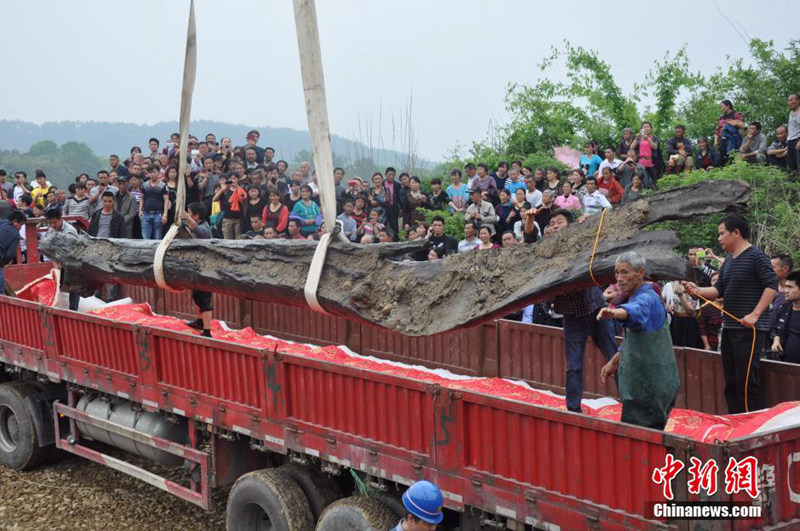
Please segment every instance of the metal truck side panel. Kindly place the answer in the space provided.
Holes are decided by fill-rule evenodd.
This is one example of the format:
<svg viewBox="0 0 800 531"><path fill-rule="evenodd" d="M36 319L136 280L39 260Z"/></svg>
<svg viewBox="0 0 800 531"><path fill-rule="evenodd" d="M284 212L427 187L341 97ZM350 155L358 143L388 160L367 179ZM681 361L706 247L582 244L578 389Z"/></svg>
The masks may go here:
<svg viewBox="0 0 800 531"><path fill-rule="evenodd" d="M213 305L215 318L225 321L226 324L232 328L243 328L243 323L242 307L243 301L238 299L231 296L213 293ZM196 314L196 309L193 305L193 309Z"/></svg>
<svg viewBox="0 0 800 531"><path fill-rule="evenodd" d="M499 333L500 373L503 377L526 380L532 382L550 382L549 387L555 391L564 389L566 365L561 330L556 328L539 326L535 329L536 333L532 333L530 325L503 320L498 322ZM585 390L589 393L590 385L591 381L585 381ZM586 361L593 357L591 353L587 353Z"/></svg>
<svg viewBox="0 0 800 531"><path fill-rule="evenodd" d="M98 322L71 312L60 312L54 315L55 328L60 346L60 356L114 371L130 376L137 375L137 350L132 326L121 323L110 323L106 320Z"/></svg>
<svg viewBox="0 0 800 531"><path fill-rule="evenodd" d="M413 364L422 362L428 365L447 369L455 372L477 376L481 374L486 344L485 325L424 337L411 337L371 326L361 325L361 353ZM488 337L489 341L493 342L494 337Z"/></svg>
<svg viewBox="0 0 800 531"><path fill-rule="evenodd" d="M339 345L346 344L347 340L346 328L348 324L347 320L316 313L306 309L257 301L247 301L251 304L252 320L252 326L257 332L299 342L326 345L332 344Z"/></svg>
<svg viewBox="0 0 800 531"><path fill-rule="evenodd" d="M41 328L39 320L39 312L43 308L36 304L15 299L6 299L9 303L0 305L0 320L3 324L0 328L0 338L27 347L42 350L44 346L45 334Z"/></svg>
<svg viewBox="0 0 800 531"><path fill-rule="evenodd" d="M158 366L160 380L163 384L202 394L211 397L244 405L261 410L264 406L264 396L259 392L258 377L261 373L261 352L254 349L228 349L224 343L213 342L215 345L197 344L184 338L170 337L159 332L152 336L152 350Z"/></svg>
<svg viewBox="0 0 800 531"><path fill-rule="evenodd" d="M684 372L679 393L684 396L687 408L708 413L717 414L727 413L727 407L724 396L724 377L721 365L721 356L717 353L686 348L680 348L684 356Z"/></svg>
<svg viewBox="0 0 800 531"><path fill-rule="evenodd" d="M721 474L723 479L728 456L739 459L749 456L756 457L758 464L758 478L760 491L758 501L762 502L762 520L735 520L733 529L740 530L760 528L781 523L789 523L788 529L800 529L800 427L788 428L784 428L758 434L724 443L725 454L719 463ZM748 494L741 492L730 497L736 502L753 502Z"/></svg>
<svg viewBox="0 0 800 531"><path fill-rule="evenodd" d="M421 363L463 374L479 376L495 376L524 380L536 387L564 393L566 368L562 331L558 328L500 320L440 335L415 338L341 319L314 313L306 309L253 301L242 301L241 319L260 333L305 343L347 345L356 352L409 363ZM716 414L726 412L722 387L724 380L717 353L677 347L675 353L682 385L675 406ZM770 405L789 400L800 400L800 386L793 383L800 380L800 369L787 371L785 364L763 360L762 369L766 401ZM587 340L584 371L584 393L586 397L601 396L617 396L616 386L612 383L603 384L598 377L604 360L592 341ZM168 303L166 313L184 318L193 317L191 303L186 293L181 298L156 290ZM139 302L150 295L137 287L126 287L126 293ZM236 320L235 311L222 309L225 314L233 312Z"/></svg>
<svg viewBox="0 0 800 531"><path fill-rule="evenodd" d="M184 319L191 319L196 317L196 310L193 306L191 298L191 293L188 291L174 292L168 291L164 291L164 296L165 312L170 315Z"/></svg>
<svg viewBox="0 0 800 531"><path fill-rule="evenodd" d="M41 263L19 264L10 264L4 268L4 273L5 281L9 283L15 291L20 290L28 284L48 274L53 269L52 262L39 262Z"/></svg>
<svg viewBox="0 0 800 531"><path fill-rule="evenodd" d="M772 360L761 360L761 377L762 387L765 397L766 404L776 404L782 402L800 400L800 369L800 365L796 364Z"/></svg>
<svg viewBox="0 0 800 531"><path fill-rule="evenodd" d="M637 515L643 514L645 502L662 500L661 488L649 479L654 467L663 465L664 457L670 450L665 444L661 433L577 415L562 411L528 405L465 392L462 425L464 435L463 476L498 485L508 482L508 487L524 484Z"/></svg>
<svg viewBox="0 0 800 531"><path fill-rule="evenodd" d="M121 284L120 287L121 298L130 298L137 303L148 303L155 312L160 313L164 312L164 309L159 307L163 298L163 291L153 287L128 284Z"/></svg>
<svg viewBox="0 0 800 531"><path fill-rule="evenodd" d="M287 398L287 420L294 420L355 436L365 440L400 449L430 455L433 431L433 400L424 384L396 377L319 362L305 363L298 358L286 356L284 360Z"/></svg>
<svg viewBox="0 0 800 531"><path fill-rule="evenodd" d="M292 450L404 484L423 477L433 479L441 476L448 507L470 505L536 526L559 525L565 528L657 528L661 524L644 518L644 502L661 500L661 487L652 482L651 474L669 452L686 463L691 455L718 460L721 477L728 457L757 456L765 512L759 521L713 525L714 529L747 529L774 526L792 528L800 516L800 428L787 428L716 444L701 443L669 434L471 392L452 390L401 377L278 352L262 351L178 332L140 327L1 297L0 314L22 324L4 335L0 360L40 372L45 367L56 368L67 381L143 403L145 408L186 416L253 439L278 452ZM713 395L694 374L720 378L719 355L679 348L676 352L688 394L705 392L708 401ZM764 361L765 380L777 387L774 397L792 397L798 390L796 369L779 362ZM121 359L87 346L84 338L115 345L130 341L131 349ZM685 470L674 483L677 500L688 500ZM520 332L541 333L541 327L514 325ZM492 326L484 326L484 345L491 335ZM23 342L39 342L40 348L27 347ZM697 522L677 522L695 529ZM33 340L29 324L36 328ZM715 500L728 499L722 493Z"/></svg>

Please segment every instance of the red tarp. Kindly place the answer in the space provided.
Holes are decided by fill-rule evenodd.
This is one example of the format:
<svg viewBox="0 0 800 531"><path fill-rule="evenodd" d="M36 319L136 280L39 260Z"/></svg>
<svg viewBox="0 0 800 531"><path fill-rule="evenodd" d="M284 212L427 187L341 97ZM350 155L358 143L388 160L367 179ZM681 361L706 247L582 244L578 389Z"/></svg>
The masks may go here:
<svg viewBox="0 0 800 531"><path fill-rule="evenodd" d="M18 298L38 303L50 307L54 306L58 300L59 292L59 280L60 270L56 269L52 269L49 274L30 283L16 293Z"/></svg>
<svg viewBox="0 0 800 531"><path fill-rule="evenodd" d="M446 371L432 370L391 362L382 362L349 353L345 348L333 346L315 347L259 335L250 328L239 330L229 330L221 325L219 321L213 321L212 335L216 339L263 349L274 350L302 356L438 384L449 389L466 390L558 409L566 409L564 397L533 389L523 384L500 378L468 378L450 375ZM746 414L732 415L712 415L684 409L673 409L665 431L704 442L724 441L779 427L800 423L800 402L787 402L766 410ZM115 306L92 311L93 314L114 320L193 334L200 334L180 319L167 316L155 315L147 303ZM607 400L593 401L584 401L583 410L585 414L619 422L621 414L621 404L590 406L598 403L611 402Z"/></svg>

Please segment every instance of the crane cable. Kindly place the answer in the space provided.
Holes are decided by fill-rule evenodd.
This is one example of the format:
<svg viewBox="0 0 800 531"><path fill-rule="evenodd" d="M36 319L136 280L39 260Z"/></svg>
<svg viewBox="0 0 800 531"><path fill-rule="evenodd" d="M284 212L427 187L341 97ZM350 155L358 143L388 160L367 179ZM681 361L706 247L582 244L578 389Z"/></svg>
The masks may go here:
<svg viewBox="0 0 800 531"><path fill-rule="evenodd" d="M196 32L194 0L191 0L187 36L180 111L180 131L178 184L175 203L175 220L158 246L155 251L153 267L155 281L159 288L173 292L181 292L169 286L165 279L163 262L167 249L176 236L181 226L178 215L185 210L186 192L186 174L189 164L187 157L188 140L192 98L195 83L197 62Z"/></svg>
<svg viewBox="0 0 800 531"><path fill-rule="evenodd" d="M592 280L599 288L601 285L596 278L593 269L593 265L598 245L600 235L602 230L606 209L604 208L602 212L595 238L592 252L589 263L589 273ZM753 335L751 349L747 370L745 384L745 412L749 412L748 388L752 362L754 357L757 334L756 328L752 326ZM723 313L745 327L749 327L743 321L723 308L715 304L710 300L695 292L694 295L715 307Z"/></svg>

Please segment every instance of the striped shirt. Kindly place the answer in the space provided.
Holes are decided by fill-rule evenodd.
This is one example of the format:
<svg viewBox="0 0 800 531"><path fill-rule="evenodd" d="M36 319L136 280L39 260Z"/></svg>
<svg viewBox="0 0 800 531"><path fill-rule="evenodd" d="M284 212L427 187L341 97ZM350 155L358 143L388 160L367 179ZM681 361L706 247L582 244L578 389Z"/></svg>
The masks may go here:
<svg viewBox="0 0 800 531"><path fill-rule="evenodd" d="M62 214L66 216L82 216L87 222L91 216L91 206L88 197L85 197L79 200L74 197L68 197L62 210Z"/></svg>
<svg viewBox="0 0 800 531"><path fill-rule="evenodd" d="M778 281L771 264L770 258L755 246L751 246L746 249L736 258L729 254L720 270L718 280L715 287L719 293L720 297L724 297L725 310L741 319L752 312L756 307L765 289L770 288L777 290L778 286ZM771 319L773 310L769 307L759 318L755 329L762 331L769 331ZM738 329L744 329L745 327L725 314L723 322L725 328Z"/></svg>

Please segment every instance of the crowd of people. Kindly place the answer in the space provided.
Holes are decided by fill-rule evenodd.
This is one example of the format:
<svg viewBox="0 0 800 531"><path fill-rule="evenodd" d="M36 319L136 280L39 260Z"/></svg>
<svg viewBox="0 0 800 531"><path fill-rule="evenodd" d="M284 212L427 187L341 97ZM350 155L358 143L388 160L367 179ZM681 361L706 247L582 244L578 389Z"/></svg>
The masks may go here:
<svg viewBox="0 0 800 531"><path fill-rule="evenodd" d="M682 125L674 127L674 136L664 142L653 134L651 123L645 121L636 135L631 128L622 129L618 144L602 147L592 141L586 143L578 168L566 172L556 167L530 167L519 161L501 161L493 168L482 162L451 170L448 183L434 177L426 188L419 177L389 167L366 178L353 177L346 180L343 167L334 170L337 212L346 236L354 242L369 243L435 236L433 258L474 249L493 249L507 242L524 240L526 219L533 218L529 239L540 238L554 209L566 209L576 214L579 221L606 208L633 201L655 188L661 174L712 170L732 158L783 167L796 174L800 157L800 96L788 96L789 120L775 131L775 139L770 145L757 120L746 124L729 100L724 100L712 140L702 135L693 142ZM96 225L100 236L160 239L176 218L175 206L179 180L184 178L187 204L203 203L213 236L226 239L253 238L318 238L323 223L317 177L310 164L304 161L290 173L287 161L275 159L275 148L259 146L260 133L250 130L243 145L235 148L230 138L207 134L202 140L189 136L186 175L179 176L180 136L175 132L163 147L159 138L150 138L146 150L134 145L127 160L111 154L108 167L92 176L83 172L64 190L52 185L43 171L37 169L31 183L23 170L10 175L0 168L0 218L20 209L26 216L40 217L50 210L57 209L65 216L81 216L88 224L102 208L104 194L110 193L121 220ZM427 226L421 208L446 211L470 222L465 239L460 242L445 241L439 228Z"/></svg>
<svg viewBox="0 0 800 531"><path fill-rule="evenodd" d="M745 122L729 100L723 100L713 139L702 136L692 141L681 124L674 128L674 136L662 143L646 121L636 135L630 127L621 131L619 144L602 147L587 141L578 168L566 172L557 167L530 167L519 160L501 161L492 168L481 161L452 169L447 182L434 177L426 188L419 177L390 167L367 178L345 176L343 167L334 170L337 217L346 238L363 245L409 239L429 239L431 250L409 254L407 260L438 260L450 254L493 250L521 243L533 244L568 225L636 200L657 187L659 178L666 173L709 171L736 157L749 163L776 165L795 175L800 165L800 96L788 96L789 121L775 130L775 140L769 145L758 121ZM158 138L150 138L145 150L135 145L126 159L110 155L109 166L92 176L83 172L66 189L54 187L44 172L37 169L30 184L24 170L10 175L0 168L0 219L0 243L15 239L13 231L24 233L26 217L44 217L53 232L75 230L61 218L72 215L84 220L87 232L95 237L160 239L177 218L197 237L235 239L317 239L324 224L317 175L305 160L292 170L285 160L275 160L275 148L259 146L260 133L254 129L247 134L243 145L235 147L230 138L207 134L203 139L188 137L188 153L180 153L180 136L175 132L163 146ZM652 288L662 300L673 345L725 351L723 328L734 329L742 323L728 322L724 310L731 302L731 290L721 288L732 275L724 264L736 258L717 256L711 249L694 248L689 251L689 277ZM620 329L607 319L596 320L603 308L613 307L622 294L612 285L603 293L596 289L567 294L529 308L509 318L564 327L567 362L567 408L578 411L582 392L582 362L587 337L591 337L612 365L617 348L613 336ZM758 283L753 292L774 289L778 296L758 311L759 357L764 350L783 360L800 363L800 316L800 295L791 257L783 253L770 259L759 255L758 267L737 281ZM194 300L200 310L194 326L209 335L210 294ZM447 216L464 218L464 237L460 241L444 231ZM750 229L735 219L724 230L747 240ZM176 196L180 179L184 179L186 212L176 212ZM442 211L428 222L422 209ZM179 174L181 157L185 157L187 172ZM730 375L738 387L740 373ZM15 236L23 251L25 239ZM3 256L6 264L15 257Z"/></svg>

